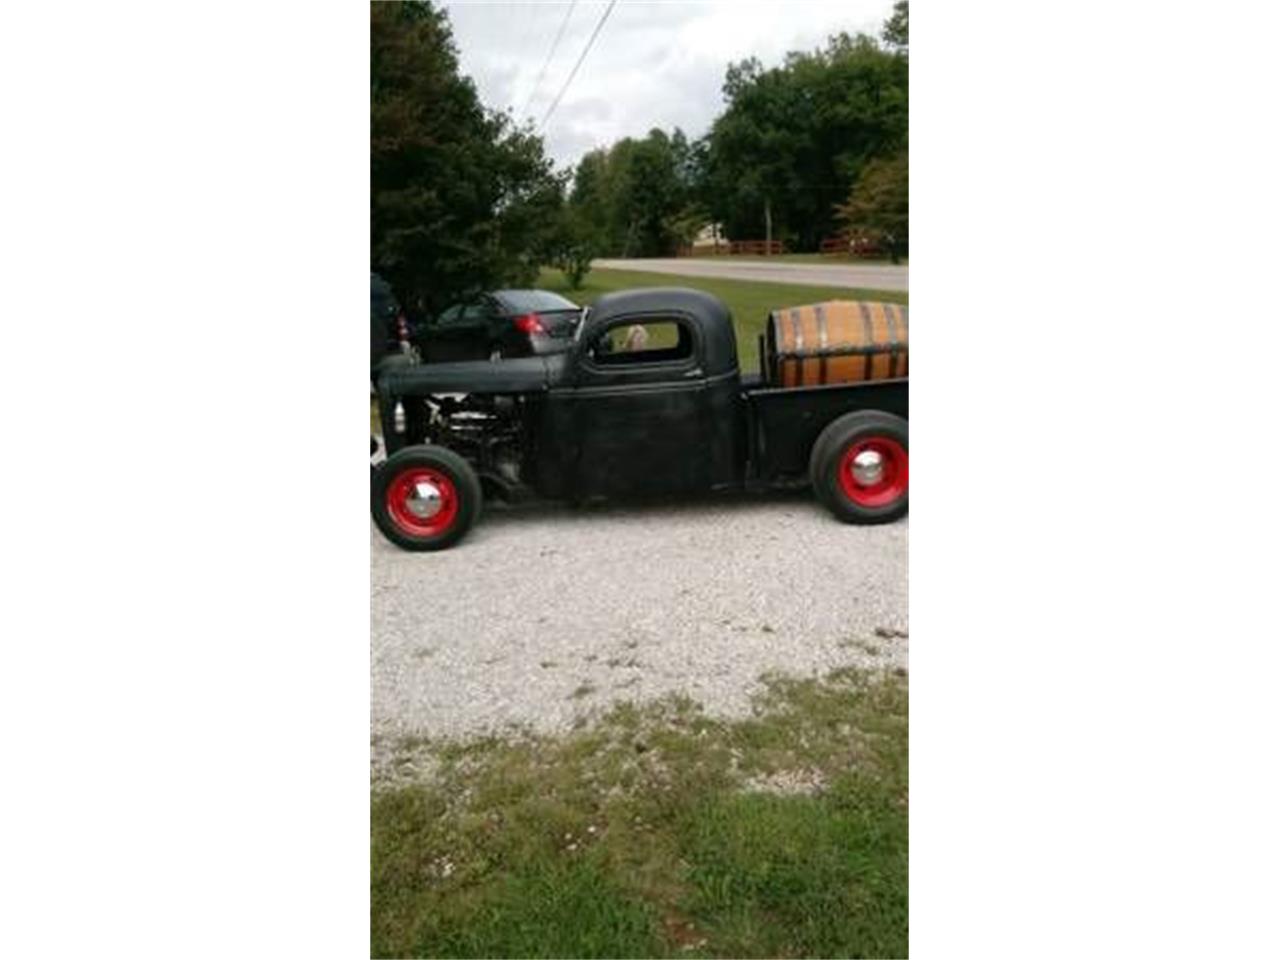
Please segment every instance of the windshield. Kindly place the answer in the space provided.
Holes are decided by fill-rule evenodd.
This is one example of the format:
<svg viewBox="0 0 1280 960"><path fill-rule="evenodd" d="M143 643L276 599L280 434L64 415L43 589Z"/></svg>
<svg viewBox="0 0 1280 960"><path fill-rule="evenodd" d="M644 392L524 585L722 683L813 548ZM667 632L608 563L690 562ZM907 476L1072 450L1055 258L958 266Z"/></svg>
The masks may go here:
<svg viewBox="0 0 1280 960"><path fill-rule="evenodd" d="M523 313L550 311L566 311L579 309L577 305L563 297L547 291L539 290L501 290L497 295L512 312Z"/></svg>

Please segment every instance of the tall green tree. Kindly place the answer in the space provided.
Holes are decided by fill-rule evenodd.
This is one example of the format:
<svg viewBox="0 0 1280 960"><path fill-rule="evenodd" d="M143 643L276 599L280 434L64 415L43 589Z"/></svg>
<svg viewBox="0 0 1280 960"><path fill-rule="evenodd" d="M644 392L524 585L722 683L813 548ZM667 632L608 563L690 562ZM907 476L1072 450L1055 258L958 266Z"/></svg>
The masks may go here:
<svg viewBox="0 0 1280 960"><path fill-rule="evenodd" d="M897 0L894 5L892 14L885 22L881 36L886 45L896 51L906 54L908 50L909 31L908 26L908 0Z"/></svg>
<svg viewBox="0 0 1280 960"><path fill-rule="evenodd" d="M909 201L908 149L904 145L902 149L879 156L867 162L861 170L846 202L836 208L837 217L850 235L868 237L887 250L895 263L908 252ZM889 19L884 24L882 39L898 55L905 59L909 47L908 0L898 0Z"/></svg>
<svg viewBox="0 0 1280 960"><path fill-rule="evenodd" d="M607 254L626 256L660 256L674 253L682 240L682 232L675 226L692 201L692 183L696 161L686 136L678 128L670 134L654 128L645 139L624 138L609 147L592 151L583 157L575 170L568 202L581 219L593 224L598 249Z"/></svg>
<svg viewBox="0 0 1280 960"><path fill-rule="evenodd" d="M873 240L888 252L895 263L908 252L908 155L905 149L890 157L874 159L865 165L852 189L848 200L837 208L837 217L851 236L860 236Z"/></svg>
<svg viewBox="0 0 1280 960"><path fill-rule="evenodd" d="M658 256L673 253L676 241L668 229L668 219L684 206L683 187L677 172L677 160L671 139L663 131L654 129L646 139L637 143L631 157L625 202L635 233L635 252L642 256Z"/></svg>
<svg viewBox="0 0 1280 960"><path fill-rule="evenodd" d="M784 239L800 250L812 250L837 228L835 206L844 199L868 162L905 148L907 140L908 65L905 48L886 48L869 36L841 34L831 37L822 50L790 53L782 65L768 70L754 58L728 66L723 87L726 106L705 138L701 180L695 193L733 239L762 239L771 221L774 239Z"/></svg>
<svg viewBox="0 0 1280 960"><path fill-rule="evenodd" d="M563 199L563 184L555 177L540 140L527 128L515 128L508 116L484 109L470 79L461 75L447 14L429 2L385 2L371 6L371 257L373 269L389 279L410 313L431 313L471 290L531 281L548 249L554 216Z"/></svg>

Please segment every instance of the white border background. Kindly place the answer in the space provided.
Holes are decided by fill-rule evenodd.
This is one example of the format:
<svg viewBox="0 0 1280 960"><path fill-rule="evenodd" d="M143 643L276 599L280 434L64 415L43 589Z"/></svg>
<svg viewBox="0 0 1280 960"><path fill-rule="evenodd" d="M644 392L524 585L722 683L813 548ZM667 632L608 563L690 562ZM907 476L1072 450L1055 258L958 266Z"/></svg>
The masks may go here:
<svg viewBox="0 0 1280 960"><path fill-rule="evenodd" d="M364 5L59 7L24 4L0 14L0 88L3 98L3 404L8 465L0 505L6 557L0 674L7 808L0 822L4 952L366 955L368 946L368 523L365 517L363 317L368 249L368 28ZM1093 3L1056 7L1020 3L916 4L912 38L914 441L911 947L915 956L1276 952L1275 618L1276 212L1274 17L1264 5L1185 6Z"/></svg>

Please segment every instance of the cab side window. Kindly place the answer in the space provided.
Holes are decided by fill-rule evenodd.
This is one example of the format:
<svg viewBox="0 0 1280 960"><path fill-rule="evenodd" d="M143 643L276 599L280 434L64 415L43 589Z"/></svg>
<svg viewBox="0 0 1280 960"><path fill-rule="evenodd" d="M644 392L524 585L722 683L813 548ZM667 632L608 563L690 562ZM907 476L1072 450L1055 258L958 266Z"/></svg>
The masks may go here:
<svg viewBox="0 0 1280 960"><path fill-rule="evenodd" d="M589 353L593 363L610 367L679 362L693 356L693 337L685 322L674 319L646 317L639 318L633 323L624 323L610 328L598 336L591 345Z"/></svg>

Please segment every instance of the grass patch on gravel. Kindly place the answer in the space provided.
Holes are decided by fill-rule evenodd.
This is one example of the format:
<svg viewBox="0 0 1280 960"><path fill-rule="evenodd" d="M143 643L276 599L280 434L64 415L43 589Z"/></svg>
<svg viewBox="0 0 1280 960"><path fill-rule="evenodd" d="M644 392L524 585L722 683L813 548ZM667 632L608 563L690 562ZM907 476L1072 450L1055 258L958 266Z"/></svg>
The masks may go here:
<svg viewBox="0 0 1280 960"><path fill-rule="evenodd" d="M722 299L730 308L734 320L740 364L744 371L755 372L759 367L757 336L762 333L769 313L778 307L805 304L834 299L908 303L906 292L749 281L717 278L684 276L623 270L595 269L586 276L582 290L572 290L560 271L544 267L537 282L538 287L558 292L579 304L589 304L605 293L628 288L660 286L680 286L703 290Z"/></svg>
<svg viewBox="0 0 1280 960"><path fill-rule="evenodd" d="M751 719L714 721L688 699L672 698L643 708L625 703L581 730L559 737L492 738L430 746L434 775L428 783L372 790L371 948L373 956L612 957L665 956L905 956L907 951L907 681L904 676L843 670L820 682L772 678Z"/></svg>

